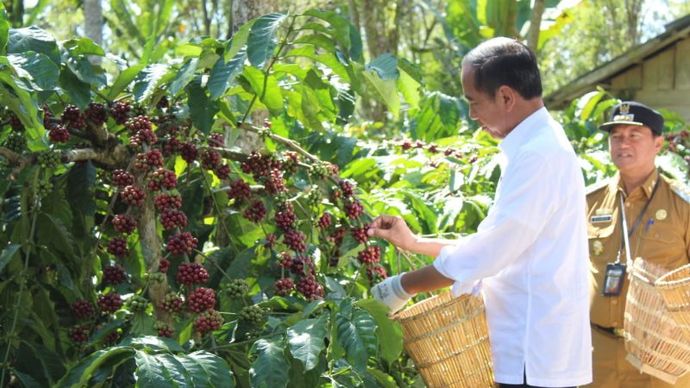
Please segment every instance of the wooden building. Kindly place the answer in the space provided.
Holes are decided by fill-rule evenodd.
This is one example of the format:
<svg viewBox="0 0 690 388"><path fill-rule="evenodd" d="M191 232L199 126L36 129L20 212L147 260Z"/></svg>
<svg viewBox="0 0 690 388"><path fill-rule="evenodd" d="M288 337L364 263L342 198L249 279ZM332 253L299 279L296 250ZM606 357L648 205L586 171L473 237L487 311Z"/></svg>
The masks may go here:
<svg viewBox="0 0 690 388"><path fill-rule="evenodd" d="M561 109L575 99L600 86L619 98L637 100L657 109L662 108L676 112L690 123L690 14L667 25L665 32L643 44L634 47L618 57L590 71L546 97L545 101L548 108L556 110Z"/></svg>

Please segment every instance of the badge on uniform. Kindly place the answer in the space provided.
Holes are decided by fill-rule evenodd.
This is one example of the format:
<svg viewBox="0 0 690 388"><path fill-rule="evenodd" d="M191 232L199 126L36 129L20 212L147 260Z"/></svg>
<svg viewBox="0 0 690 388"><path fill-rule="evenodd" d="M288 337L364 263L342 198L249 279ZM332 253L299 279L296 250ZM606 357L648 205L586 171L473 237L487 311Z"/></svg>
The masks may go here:
<svg viewBox="0 0 690 388"><path fill-rule="evenodd" d="M612 220L612 215L610 214L602 214L600 215L595 215L591 216L590 221L592 224L599 223L604 223L611 222Z"/></svg>
<svg viewBox="0 0 690 388"><path fill-rule="evenodd" d="M619 296L621 292L623 287L626 269L625 265L621 263L609 263L606 267L604 282L603 293L604 296Z"/></svg>

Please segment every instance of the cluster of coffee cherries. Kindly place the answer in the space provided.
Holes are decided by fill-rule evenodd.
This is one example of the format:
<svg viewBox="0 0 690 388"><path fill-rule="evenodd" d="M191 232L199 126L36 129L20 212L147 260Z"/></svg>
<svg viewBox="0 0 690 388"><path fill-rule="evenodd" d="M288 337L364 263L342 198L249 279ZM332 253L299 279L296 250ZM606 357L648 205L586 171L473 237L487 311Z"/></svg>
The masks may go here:
<svg viewBox="0 0 690 388"><path fill-rule="evenodd" d="M429 165L434 168L439 167L444 157L450 157L458 159L466 159L470 164L475 163L478 159L476 155L469 155L459 150L449 147L442 147L432 143L426 143L420 140L412 140L406 139L404 140L395 141L393 144L398 147L404 152L411 150L422 150L434 156L438 155L439 157L434 157L430 160Z"/></svg>

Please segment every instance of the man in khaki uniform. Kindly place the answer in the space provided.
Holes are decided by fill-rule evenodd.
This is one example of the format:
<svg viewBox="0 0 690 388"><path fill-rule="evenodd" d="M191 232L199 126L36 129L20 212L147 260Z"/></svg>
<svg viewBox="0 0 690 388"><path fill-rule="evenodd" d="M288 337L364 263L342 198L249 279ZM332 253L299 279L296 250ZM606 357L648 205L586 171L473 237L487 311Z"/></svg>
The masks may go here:
<svg viewBox="0 0 690 388"><path fill-rule="evenodd" d="M594 353L593 358L594 379L592 386L609 388L664 387L672 386L646 374L642 374L625 360L626 352L622 336L626 298L629 282L625 276L620 279L622 287L617 293L614 276L606 283L607 267L619 260L621 266L626 264L625 249L623 243L620 208L621 196L624 201L630 248L632 258L640 257L653 264L671 270L688 263L690 255L690 194L685 186L660 175L655 165L655 158L663 144L663 119L659 113L641 104L633 102L623 102L615 107L610 121L600 127L609 133L609 144L611 157L619 172L616 176L590 189L587 196L588 208L587 216L590 257L592 268L591 318ZM690 377L685 376L676 383L674 387L690 387Z"/></svg>

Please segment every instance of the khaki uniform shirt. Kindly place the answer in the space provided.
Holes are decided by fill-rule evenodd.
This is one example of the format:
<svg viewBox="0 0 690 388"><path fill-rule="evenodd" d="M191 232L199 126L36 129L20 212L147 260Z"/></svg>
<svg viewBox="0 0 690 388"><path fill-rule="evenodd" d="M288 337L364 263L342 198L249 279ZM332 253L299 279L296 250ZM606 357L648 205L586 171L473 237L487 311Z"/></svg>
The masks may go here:
<svg viewBox="0 0 690 388"><path fill-rule="evenodd" d="M656 182L660 175L655 171L643 185L626 196L619 175L590 190L587 196L588 210L587 216L589 248L591 267L591 306L590 315L592 323L606 328L623 328L625 304L629 281L626 277L623 289L620 296L614 297L601 296L607 264L615 262L619 251L621 263L626 264L625 249L622 244L622 236L620 216L620 195L624 198L627 226L630 231L638 216L651 196ZM668 270L675 269L689 262L690 252L690 191L683 185L662 176L654 196L630 239L630 249L632 258L641 257L647 261Z"/></svg>

